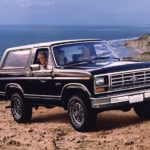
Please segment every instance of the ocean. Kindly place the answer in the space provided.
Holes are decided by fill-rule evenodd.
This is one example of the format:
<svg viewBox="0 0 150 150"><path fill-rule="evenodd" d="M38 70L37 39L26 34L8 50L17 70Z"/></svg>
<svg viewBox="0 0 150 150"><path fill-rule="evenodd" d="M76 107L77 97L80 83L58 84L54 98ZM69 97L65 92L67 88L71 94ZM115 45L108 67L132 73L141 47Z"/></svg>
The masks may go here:
<svg viewBox="0 0 150 150"><path fill-rule="evenodd" d="M128 57L135 54L130 50L124 47L123 44L125 40L135 38L140 36L144 34L149 34L150 32L150 26L94 26L68 25L0 25L0 58L6 49L11 47L20 46L28 44L58 40L73 39L90 38L107 40L119 53L121 57Z"/></svg>

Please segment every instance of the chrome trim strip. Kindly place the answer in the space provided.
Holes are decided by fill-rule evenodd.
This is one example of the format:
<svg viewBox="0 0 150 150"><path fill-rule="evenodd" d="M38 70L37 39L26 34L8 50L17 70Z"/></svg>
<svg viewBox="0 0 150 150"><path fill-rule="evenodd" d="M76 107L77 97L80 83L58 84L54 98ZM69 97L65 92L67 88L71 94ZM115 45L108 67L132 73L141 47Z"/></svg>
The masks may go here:
<svg viewBox="0 0 150 150"><path fill-rule="evenodd" d="M55 67L54 72L54 73L58 74L65 75L65 76L69 74L72 76L73 73L74 75L79 77L85 75L83 76L87 75L85 76L91 76L92 75L89 71L77 69L56 69ZM66 73L67 73L67 74L66 75Z"/></svg>
<svg viewBox="0 0 150 150"><path fill-rule="evenodd" d="M81 80L79 79L84 80L89 80L89 77L55 77L52 79L63 80L73 80L71 79L76 80Z"/></svg>
<svg viewBox="0 0 150 150"><path fill-rule="evenodd" d="M39 99L50 99L61 100L61 97L60 96L48 95L43 95L29 94L24 94L25 99L26 98Z"/></svg>
<svg viewBox="0 0 150 150"><path fill-rule="evenodd" d="M0 80L13 80L11 79L15 80L19 80L22 79L31 80L44 79L52 79L52 77L7 77L3 78L0 78Z"/></svg>
<svg viewBox="0 0 150 150"><path fill-rule="evenodd" d="M92 100L92 106L93 108L97 108L97 106L99 106L111 104L115 103L114 101L113 103L112 101L111 103L111 99L114 98L121 98L122 97L123 98L124 96L124 99L127 97L125 96L130 96L138 94L150 93L150 88L149 90L139 91L128 93L115 95L111 96L108 96L96 98L91 97L90 99ZM116 101L116 102L117 103L126 102L128 102L128 100L121 100L123 101ZM97 102L98 101L100 102Z"/></svg>
<svg viewBox="0 0 150 150"><path fill-rule="evenodd" d="M89 77L83 77L85 76L81 77L83 76L79 77L53 77L55 78L49 77L10 77L0 78L0 80L19 80L23 79L28 80L39 80L37 79L42 80L43 79L48 80L52 80L53 79L54 80L59 79L64 80L68 79L68 80L72 79L70 80L79 80L80 79L85 80L89 80Z"/></svg>
<svg viewBox="0 0 150 150"><path fill-rule="evenodd" d="M5 96L5 92L0 91L0 95L2 96Z"/></svg>
<svg viewBox="0 0 150 150"><path fill-rule="evenodd" d="M112 76L108 75L108 85L109 85L108 89L110 92L111 86L111 77Z"/></svg>
<svg viewBox="0 0 150 150"><path fill-rule="evenodd" d="M122 58L117 52L109 43L108 41L105 41L109 47L111 49L112 49L119 59L121 60Z"/></svg>

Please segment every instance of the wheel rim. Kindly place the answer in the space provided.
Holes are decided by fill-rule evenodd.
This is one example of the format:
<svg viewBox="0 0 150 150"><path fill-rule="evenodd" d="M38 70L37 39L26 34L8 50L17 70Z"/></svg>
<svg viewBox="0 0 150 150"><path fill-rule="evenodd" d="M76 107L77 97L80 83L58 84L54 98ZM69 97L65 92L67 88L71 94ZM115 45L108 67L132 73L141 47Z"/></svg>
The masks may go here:
<svg viewBox="0 0 150 150"><path fill-rule="evenodd" d="M84 122L84 111L83 107L80 103L76 102L72 104L71 110L71 114L72 118L76 124L81 126Z"/></svg>
<svg viewBox="0 0 150 150"><path fill-rule="evenodd" d="M16 119L17 117L17 119L21 118L22 112L22 106L19 98L18 97L14 97L13 102L13 108L12 106L13 113Z"/></svg>

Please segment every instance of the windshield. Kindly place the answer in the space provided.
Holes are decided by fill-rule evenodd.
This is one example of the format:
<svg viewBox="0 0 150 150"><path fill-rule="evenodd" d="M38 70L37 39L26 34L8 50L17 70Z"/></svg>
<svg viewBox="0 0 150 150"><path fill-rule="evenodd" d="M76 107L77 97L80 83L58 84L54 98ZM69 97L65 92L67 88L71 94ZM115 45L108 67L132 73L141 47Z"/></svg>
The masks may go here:
<svg viewBox="0 0 150 150"><path fill-rule="evenodd" d="M57 66L62 66L72 64L77 64L85 62L94 61L94 60L97 61L103 59L119 59L119 58L115 51L113 51L111 47L106 43L108 42L101 41L98 41L94 42L87 42L71 44L62 45L53 47L54 56L56 61Z"/></svg>

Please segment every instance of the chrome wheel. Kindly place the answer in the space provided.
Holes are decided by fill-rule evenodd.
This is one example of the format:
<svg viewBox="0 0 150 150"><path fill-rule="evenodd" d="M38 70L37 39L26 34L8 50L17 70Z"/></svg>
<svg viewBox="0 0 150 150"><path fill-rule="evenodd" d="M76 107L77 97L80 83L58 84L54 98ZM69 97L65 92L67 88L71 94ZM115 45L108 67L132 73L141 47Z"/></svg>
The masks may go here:
<svg viewBox="0 0 150 150"><path fill-rule="evenodd" d="M92 129L95 125L96 121L96 115L93 111L91 107L87 101L88 101L88 99L84 100L85 96L84 98L82 95L76 94L78 95L74 95L69 99L68 106L68 110L70 122L71 124L74 128L75 129L79 131L88 131Z"/></svg>
<svg viewBox="0 0 150 150"><path fill-rule="evenodd" d="M32 116L32 106L30 105L29 104L27 101L25 101L22 95L18 93L14 93L13 95L12 93L11 100L11 109L12 115L15 121L19 123L26 123L30 121Z"/></svg>
<svg viewBox="0 0 150 150"><path fill-rule="evenodd" d="M21 118L22 114L22 106L19 98L18 97L14 97L13 101L14 101L12 108L13 113L17 119Z"/></svg>
<svg viewBox="0 0 150 150"><path fill-rule="evenodd" d="M76 124L81 125L84 123L84 110L81 104L77 102L78 103L73 103L71 109L70 113L71 111L71 115L73 119Z"/></svg>

